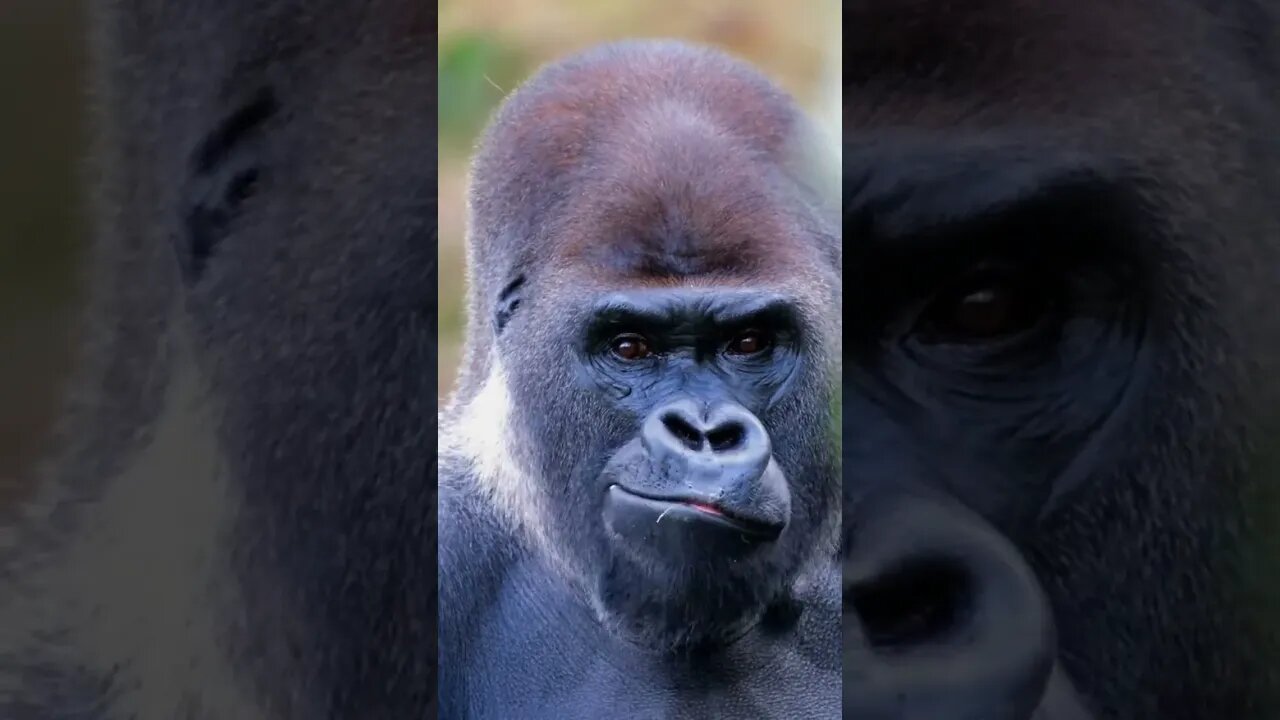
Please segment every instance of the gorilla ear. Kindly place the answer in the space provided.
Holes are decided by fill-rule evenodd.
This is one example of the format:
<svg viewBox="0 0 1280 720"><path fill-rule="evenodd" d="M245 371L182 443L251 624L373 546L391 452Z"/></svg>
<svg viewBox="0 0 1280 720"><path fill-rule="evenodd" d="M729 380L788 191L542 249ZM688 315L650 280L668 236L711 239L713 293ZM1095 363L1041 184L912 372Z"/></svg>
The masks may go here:
<svg viewBox="0 0 1280 720"><path fill-rule="evenodd" d="M501 334L521 303L521 291L526 279L522 273L508 283L498 295L494 317L495 334Z"/></svg>
<svg viewBox="0 0 1280 720"><path fill-rule="evenodd" d="M235 107L203 140L192 155L185 187L181 195L183 232L175 239L178 262L185 282L195 283L202 275L208 260L227 233L245 201L258 191L261 178L261 128L278 110L277 98L269 88L263 88Z"/></svg>

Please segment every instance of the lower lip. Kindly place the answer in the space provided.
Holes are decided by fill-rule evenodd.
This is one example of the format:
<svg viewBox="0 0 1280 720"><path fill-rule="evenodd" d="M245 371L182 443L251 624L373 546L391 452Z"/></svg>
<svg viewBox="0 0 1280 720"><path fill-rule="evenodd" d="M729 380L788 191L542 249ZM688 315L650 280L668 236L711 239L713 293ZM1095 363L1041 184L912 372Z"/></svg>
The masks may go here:
<svg viewBox="0 0 1280 720"><path fill-rule="evenodd" d="M691 507L706 514L716 517L728 519L733 519L723 511L717 507L709 504L692 501L675 501L688 507ZM742 521L734 519L737 523Z"/></svg>

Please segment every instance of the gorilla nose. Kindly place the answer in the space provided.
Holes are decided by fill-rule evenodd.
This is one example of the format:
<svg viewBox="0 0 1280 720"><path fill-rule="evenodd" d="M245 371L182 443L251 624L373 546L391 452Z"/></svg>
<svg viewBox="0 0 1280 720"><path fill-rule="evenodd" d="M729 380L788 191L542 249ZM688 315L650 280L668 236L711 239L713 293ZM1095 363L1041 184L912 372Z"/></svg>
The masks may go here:
<svg viewBox="0 0 1280 720"><path fill-rule="evenodd" d="M763 473L769 462L772 451L768 433L754 414L734 403L723 403L704 410L691 400L681 400L662 407L651 414L645 423L641 433L642 441L651 458L667 469L687 473L693 477L713 475L720 481L749 480Z"/></svg>
<svg viewBox="0 0 1280 720"><path fill-rule="evenodd" d="M662 559L682 564L703 563L710 557L735 562L776 541L785 529L791 512L791 497L785 475L772 458L771 441L763 424L745 408L727 401L707 408L689 398L658 407L642 423L638 437L619 451L618 471L610 474L603 510L604 520L613 533L630 547L654 548Z"/></svg>
<svg viewBox="0 0 1280 720"><path fill-rule="evenodd" d="M884 503L860 502L853 517L843 519L852 532L852 543L844 563L844 717L904 720L947 717L956 720L1026 720L1041 708L1054 664L1055 640L1049 608L1036 580L1011 544L969 511L930 500L911 498Z"/></svg>

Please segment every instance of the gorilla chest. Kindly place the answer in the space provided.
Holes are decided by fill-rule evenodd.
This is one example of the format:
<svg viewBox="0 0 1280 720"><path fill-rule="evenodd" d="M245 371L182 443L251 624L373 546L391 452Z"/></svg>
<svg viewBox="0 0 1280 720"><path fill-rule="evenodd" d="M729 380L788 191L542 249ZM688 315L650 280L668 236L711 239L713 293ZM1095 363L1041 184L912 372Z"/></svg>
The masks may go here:
<svg viewBox="0 0 1280 720"><path fill-rule="evenodd" d="M836 644L804 639L807 625L801 622L793 633L775 634L753 633L722 653L696 660L672 658L644 652L609 635L569 591L517 582L506 589L491 609L471 650L472 665L467 670L469 717L549 719L620 717L660 720L680 718L839 718L840 664L821 650Z"/></svg>

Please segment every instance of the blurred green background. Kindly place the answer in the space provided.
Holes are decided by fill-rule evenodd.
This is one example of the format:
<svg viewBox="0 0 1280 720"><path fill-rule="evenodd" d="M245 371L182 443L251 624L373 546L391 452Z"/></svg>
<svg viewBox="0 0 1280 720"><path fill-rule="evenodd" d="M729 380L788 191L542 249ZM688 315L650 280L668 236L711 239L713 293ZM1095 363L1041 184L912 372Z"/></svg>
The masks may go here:
<svg viewBox="0 0 1280 720"><path fill-rule="evenodd" d="M756 64L828 124L834 138L839 122L840 9L837 0L702 0L696 3L678 0L441 0L439 7L439 108L440 130L439 173L440 284L439 289L441 347L438 379L441 396L448 392L456 372L463 319L466 168L476 138L500 100L542 64L604 41L638 37L677 37L715 45Z"/></svg>

